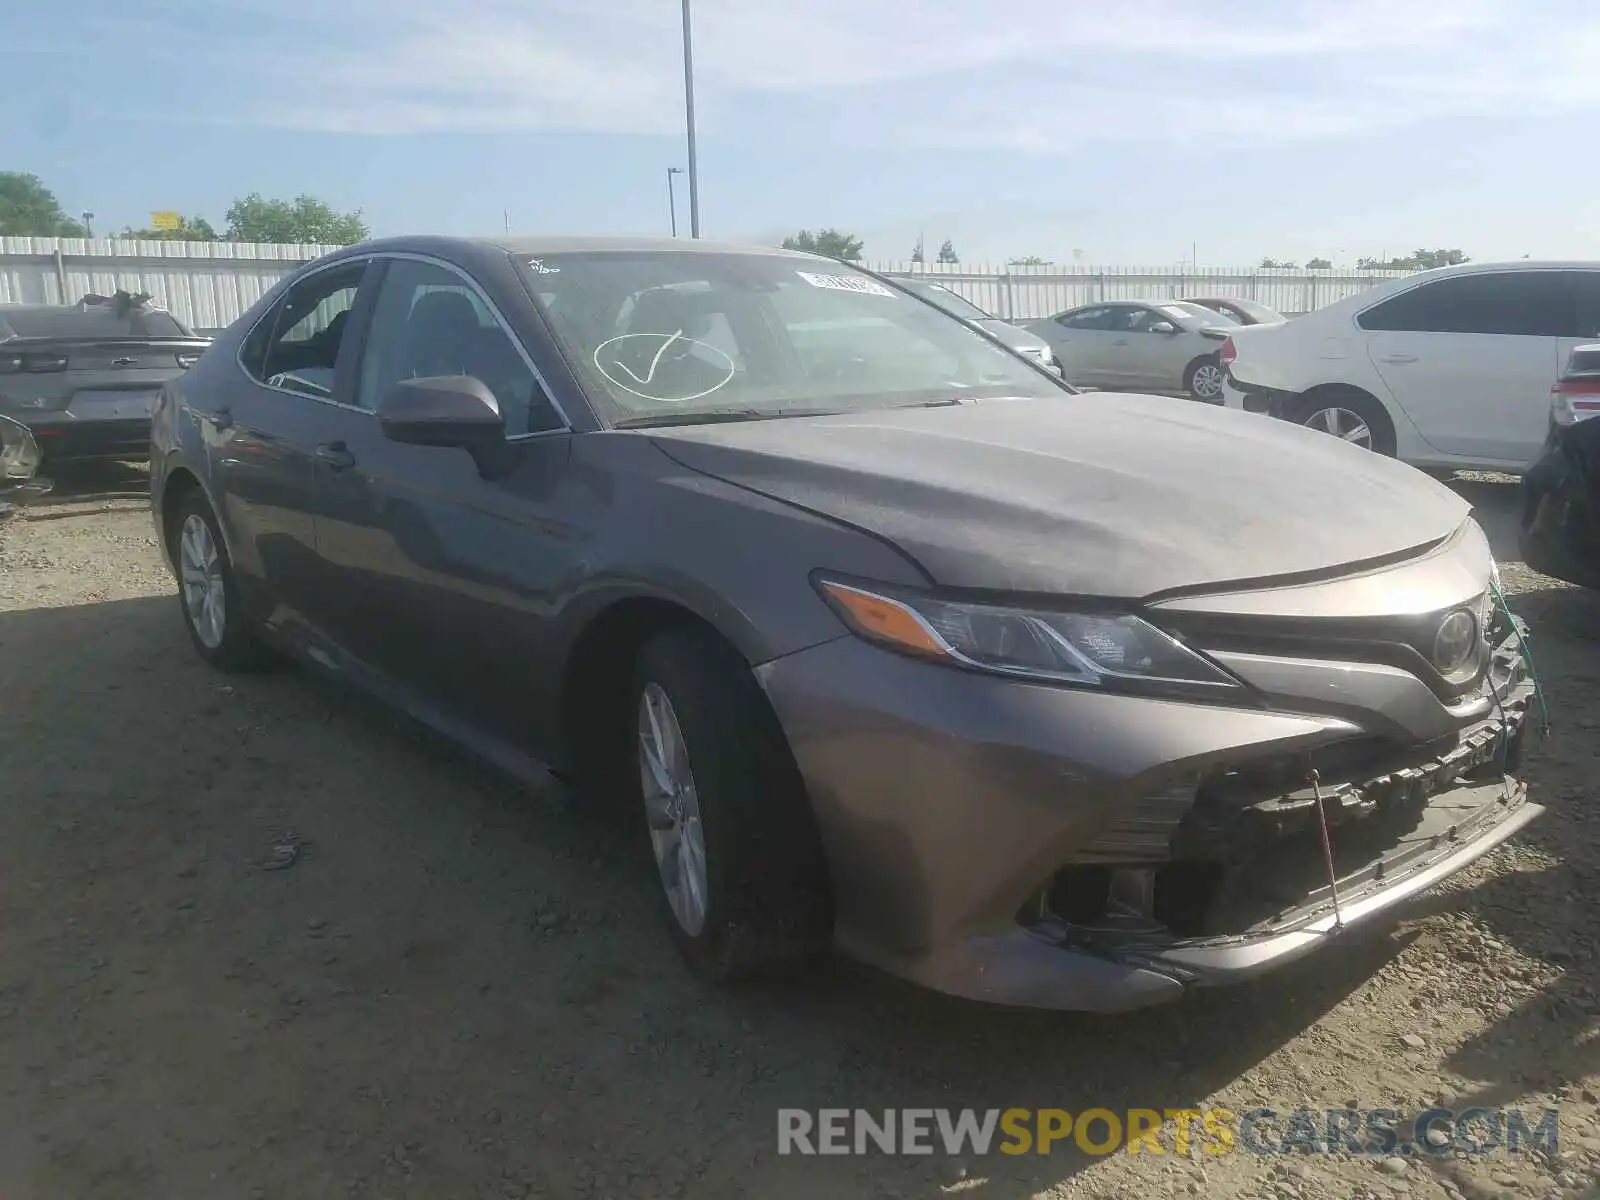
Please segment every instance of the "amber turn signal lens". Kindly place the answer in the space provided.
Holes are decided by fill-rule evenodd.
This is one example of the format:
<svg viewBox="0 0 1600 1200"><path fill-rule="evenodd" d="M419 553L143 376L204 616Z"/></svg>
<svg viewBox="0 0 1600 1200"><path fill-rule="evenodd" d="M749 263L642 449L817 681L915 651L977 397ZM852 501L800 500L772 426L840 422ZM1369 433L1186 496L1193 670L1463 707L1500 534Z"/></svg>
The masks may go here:
<svg viewBox="0 0 1600 1200"><path fill-rule="evenodd" d="M948 653L947 648L928 629L924 623L910 608L891 599L834 582L824 582L822 587L863 635L892 643L915 652L944 656Z"/></svg>

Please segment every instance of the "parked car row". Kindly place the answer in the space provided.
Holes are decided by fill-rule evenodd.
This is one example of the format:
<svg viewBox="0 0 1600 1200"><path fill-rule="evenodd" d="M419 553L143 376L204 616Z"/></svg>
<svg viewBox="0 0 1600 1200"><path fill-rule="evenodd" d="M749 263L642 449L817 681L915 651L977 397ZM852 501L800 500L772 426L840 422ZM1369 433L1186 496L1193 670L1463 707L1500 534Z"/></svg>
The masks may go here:
<svg viewBox="0 0 1600 1200"><path fill-rule="evenodd" d="M158 396L150 441L152 511L195 651L218 669L248 669L283 651L367 689L514 772L549 766L584 796L630 803L670 937L706 977L725 981L800 961L830 945L922 984L981 999L1045 1007L1122 1009L1174 998L1192 987L1241 981L1327 945L1479 858L1538 815L1514 777L1533 689L1516 620L1497 603L1489 544L1459 495L1406 465L1294 425L1166 397L1083 393L937 305L843 262L707 242L410 238L345 247L285 279ZM1204 317L1180 303L1156 306L1139 336L1216 352Z"/></svg>

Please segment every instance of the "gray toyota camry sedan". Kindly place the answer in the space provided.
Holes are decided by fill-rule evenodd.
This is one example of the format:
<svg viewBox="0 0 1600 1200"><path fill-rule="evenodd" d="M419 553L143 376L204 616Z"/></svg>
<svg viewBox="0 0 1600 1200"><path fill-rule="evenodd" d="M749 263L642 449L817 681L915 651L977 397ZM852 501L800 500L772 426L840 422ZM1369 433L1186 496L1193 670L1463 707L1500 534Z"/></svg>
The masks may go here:
<svg viewBox="0 0 1600 1200"><path fill-rule="evenodd" d="M154 513L195 650L220 670L247 670L283 651L372 692L518 775L553 771L594 802L624 800L657 876L665 926L694 967L720 981L795 963L829 946L928 986L1004 1004L1107 1010L1131 1008L1256 975L1325 945L1479 858L1538 814L1515 776L1532 686L1486 539L1458 496L1412 468L1298 427L1155 397L1085 395L923 300L855 267L806 255L696 241L466 240L421 237L364 243L320 259L278 285L158 398L151 451Z"/></svg>

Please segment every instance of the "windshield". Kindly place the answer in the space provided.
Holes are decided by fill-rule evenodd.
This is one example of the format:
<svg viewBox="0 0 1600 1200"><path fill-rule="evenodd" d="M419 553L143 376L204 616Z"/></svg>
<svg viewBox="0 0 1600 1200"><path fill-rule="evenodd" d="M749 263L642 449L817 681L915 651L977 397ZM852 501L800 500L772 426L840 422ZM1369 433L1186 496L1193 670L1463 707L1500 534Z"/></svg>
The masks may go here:
<svg viewBox="0 0 1600 1200"><path fill-rule="evenodd" d="M1239 324L1230 314L1225 314L1196 303L1185 301L1172 301L1159 306L1163 312L1178 319L1189 323L1216 326Z"/></svg>
<svg viewBox="0 0 1600 1200"><path fill-rule="evenodd" d="M1285 319L1282 313L1266 305L1254 301L1241 299L1233 299L1228 302L1234 305L1258 322L1277 322Z"/></svg>
<svg viewBox="0 0 1600 1200"><path fill-rule="evenodd" d="M108 306L59 306L0 309L0 331L9 326L10 336L25 338L108 338L181 337L190 336L183 326L165 310L139 307L121 315Z"/></svg>
<svg viewBox="0 0 1600 1200"><path fill-rule="evenodd" d="M993 320L991 315L945 286L920 280L896 279L896 283L933 303L955 316L967 320Z"/></svg>
<svg viewBox="0 0 1600 1200"><path fill-rule="evenodd" d="M846 265L759 252L599 251L544 256L521 264L531 288L590 396L608 422L669 422L711 412L753 417L836 411L865 411L905 405L1003 397L1058 397L1067 389L956 319Z"/></svg>

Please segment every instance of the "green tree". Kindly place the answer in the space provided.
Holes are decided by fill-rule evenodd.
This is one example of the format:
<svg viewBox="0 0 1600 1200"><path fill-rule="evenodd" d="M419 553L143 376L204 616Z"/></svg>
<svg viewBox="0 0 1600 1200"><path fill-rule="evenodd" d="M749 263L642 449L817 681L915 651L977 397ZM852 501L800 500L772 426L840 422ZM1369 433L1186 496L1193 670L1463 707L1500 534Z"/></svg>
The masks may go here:
<svg viewBox="0 0 1600 1200"><path fill-rule="evenodd" d="M125 228L120 236L124 238L141 240L210 242L218 240L218 234L204 217L180 217L180 226L175 229L165 229L147 228L141 229Z"/></svg>
<svg viewBox="0 0 1600 1200"><path fill-rule="evenodd" d="M266 199L257 192L233 201L226 214L226 238L233 241L271 243L346 245L365 240L371 233L359 209L349 213L339 213L322 201L303 193L292 200Z"/></svg>
<svg viewBox="0 0 1600 1200"><path fill-rule="evenodd" d="M959 258L953 246L951 239L946 238L939 249L936 262L946 264L959 264Z"/></svg>
<svg viewBox="0 0 1600 1200"><path fill-rule="evenodd" d="M1047 260L1040 256L1036 255L1027 255L1012 258L1008 260L1008 265L1013 266L1036 266L1047 265Z"/></svg>
<svg viewBox="0 0 1600 1200"><path fill-rule="evenodd" d="M814 234L804 229L783 240L782 248L817 254L827 257L848 261L861 260L864 246L862 239L850 234L829 228L820 230Z"/></svg>
<svg viewBox="0 0 1600 1200"><path fill-rule="evenodd" d="M1285 260L1280 260L1270 257L1263 257L1259 264L1260 269L1297 269L1297 264L1291 261Z"/></svg>
<svg viewBox="0 0 1600 1200"><path fill-rule="evenodd" d="M51 190L33 173L0 171L0 236L81 237L85 235L84 226L68 216Z"/></svg>
<svg viewBox="0 0 1600 1200"><path fill-rule="evenodd" d="M1331 261L1325 258L1315 257L1307 261L1306 268L1310 270L1324 270L1331 269L1332 265Z"/></svg>
<svg viewBox="0 0 1600 1200"><path fill-rule="evenodd" d="M1381 260L1371 257L1358 258L1358 268L1374 270L1418 270L1461 264L1471 260L1459 249L1419 249L1408 256Z"/></svg>

